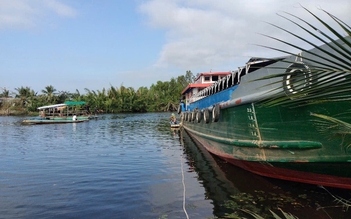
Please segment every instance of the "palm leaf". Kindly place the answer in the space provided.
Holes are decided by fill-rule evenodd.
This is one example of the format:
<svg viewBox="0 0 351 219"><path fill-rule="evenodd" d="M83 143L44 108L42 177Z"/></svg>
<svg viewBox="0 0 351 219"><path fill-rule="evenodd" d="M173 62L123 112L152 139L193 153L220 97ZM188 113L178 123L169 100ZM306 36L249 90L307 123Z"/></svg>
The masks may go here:
<svg viewBox="0 0 351 219"><path fill-rule="evenodd" d="M322 120L318 121L319 126L319 130L329 133L333 135L342 135L351 134L351 124L349 123L347 123L334 117L332 117L320 114L311 113L311 116L314 116L324 120Z"/></svg>
<svg viewBox="0 0 351 219"><path fill-rule="evenodd" d="M256 219L265 219L263 217L256 213L252 211L244 209L241 210L243 211L250 215Z"/></svg>
<svg viewBox="0 0 351 219"><path fill-rule="evenodd" d="M320 114L311 113L311 116L317 117L319 119L314 121L314 124L317 129L320 133L324 135L329 136L329 138L340 138L343 140L341 145L345 150L351 147L350 139L351 133L351 124L338 119L336 117L332 117ZM351 112L346 112L349 113Z"/></svg>
<svg viewBox="0 0 351 219"><path fill-rule="evenodd" d="M248 214L249 214L256 219L264 219L263 217L256 213L252 211L244 209L241 210L245 212ZM291 214L283 211L283 210L279 208L279 209L283 215L285 219L298 219L298 218ZM270 211L271 213L275 219L283 219L280 216L271 210Z"/></svg>
<svg viewBox="0 0 351 219"><path fill-rule="evenodd" d="M279 209L282 213L286 219L298 219L298 218L291 214L283 211L282 209ZM275 213L271 211L271 212L274 216L275 218L279 217L275 214L272 213Z"/></svg>
<svg viewBox="0 0 351 219"><path fill-rule="evenodd" d="M306 8L303 8L330 32L329 35L310 23L296 16L289 13L285 13L294 19L279 15L306 32L312 39L316 39L324 44L329 43L318 35L321 35L332 43L327 47L321 48L304 36L300 36L290 31L273 24L271 25L304 42L317 49L312 50L308 50L296 45L281 39L266 35L264 36L284 44L292 48L301 50L302 54L296 55L288 51L268 46L258 45L262 47L281 52L287 55L295 57L295 60L287 58L281 61L290 65L297 62L296 60L301 60L301 63L308 64L302 76L296 78L294 81L297 85L304 84L301 88L298 93L286 95L284 92L277 92L282 90L284 82L284 75L287 75L287 68L278 69L278 73L258 79L263 80L278 78L280 79L268 85L276 84L276 88L269 91L272 95L266 95L261 100L261 104L271 106L281 105L296 106L318 103L322 101L342 101L351 99L351 37L351 28L335 16L323 10L333 21L345 31L348 36L344 36L336 31L333 27L322 20ZM304 24L312 30L303 27L299 22Z"/></svg>

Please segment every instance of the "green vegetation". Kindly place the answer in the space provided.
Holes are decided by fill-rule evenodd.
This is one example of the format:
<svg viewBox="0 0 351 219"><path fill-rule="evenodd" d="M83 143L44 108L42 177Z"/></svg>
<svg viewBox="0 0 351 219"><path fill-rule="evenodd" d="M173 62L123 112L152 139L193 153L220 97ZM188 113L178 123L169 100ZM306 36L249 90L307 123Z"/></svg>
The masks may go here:
<svg viewBox="0 0 351 219"><path fill-rule="evenodd" d="M23 87L15 88L16 92L12 92L15 99L9 101L10 93L8 90L4 89L0 96L2 100L0 103L0 115L17 114L28 114L32 112L37 112L37 108L41 106L62 103L68 100L75 101L85 101L92 108L96 108L105 113L116 113L129 112L133 113L140 112L151 112L174 111L178 108L180 93L185 87L194 80L194 76L191 71L187 71L185 75L163 82L158 80L156 84L152 84L150 88L145 87L141 87L136 90L131 87L124 87L122 84L119 88L111 86L111 87L107 89L103 88L102 90L92 90L85 88L85 94L81 94L78 90L74 93L63 91L58 91L51 85L45 87L41 92L43 94L39 94L29 87Z"/></svg>

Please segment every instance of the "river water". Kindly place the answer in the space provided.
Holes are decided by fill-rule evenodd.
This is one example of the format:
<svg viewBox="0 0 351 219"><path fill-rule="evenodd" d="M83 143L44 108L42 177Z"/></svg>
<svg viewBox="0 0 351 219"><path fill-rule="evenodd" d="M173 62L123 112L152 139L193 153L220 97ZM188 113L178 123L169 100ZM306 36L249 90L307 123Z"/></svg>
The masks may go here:
<svg viewBox="0 0 351 219"><path fill-rule="evenodd" d="M169 113L149 113L139 114L100 115L99 119L77 124L21 125L22 117L0 117L0 218L119 218L123 219L136 218L223 218L227 216L234 218L254 218L245 212L254 212L265 218L273 218L270 210L282 216L279 208L300 218L332 218L336 219L351 218L351 191L338 189L322 188L317 186L288 182L260 177L232 166L212 156L196 145L185 132L174 133L170 130L168 122Z"/></svg>

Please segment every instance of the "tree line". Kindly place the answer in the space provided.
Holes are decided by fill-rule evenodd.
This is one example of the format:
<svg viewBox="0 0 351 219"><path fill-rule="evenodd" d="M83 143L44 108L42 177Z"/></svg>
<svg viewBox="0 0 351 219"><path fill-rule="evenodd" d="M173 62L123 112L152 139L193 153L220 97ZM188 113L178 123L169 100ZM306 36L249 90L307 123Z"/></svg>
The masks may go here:
<svg viewBox="0 0 351 219"><path fill-rule="evenodd" d="M195 78L191 71L186 71L186 75L179 76L168 81L157 81L157 83L150 86L150 88L142 87L135 89L132 87L126 87L122 85L118 88L111 85L110 88L99 90L91 90L85 87L85 94L81 94L77 88L75 93L64 91L58 91L51 85L46 86L39 94L27 86L23 86L16 88L14 94L18 101L25 110L29 112L36 112L38 107L47 105L63 103L68 100L73 101L84 101L91 107L97 108L105 113L144 112L175 111L178 106L181 92L188 84L193 82ZM10 97L10 92L4 88L2 93L0 93L0 97Z"/></svg>

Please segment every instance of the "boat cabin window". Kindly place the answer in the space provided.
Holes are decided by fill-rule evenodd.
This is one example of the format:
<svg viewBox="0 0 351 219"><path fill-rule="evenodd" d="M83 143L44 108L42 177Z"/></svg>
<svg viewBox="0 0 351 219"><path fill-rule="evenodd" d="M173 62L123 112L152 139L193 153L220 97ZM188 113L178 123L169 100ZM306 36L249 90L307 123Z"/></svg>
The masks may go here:
<svg viewBox="0 0 351 219"><path fill-rule="evenodd" d="M219 77L217 76L212 76L212 81L218 81Z"/></svg>

